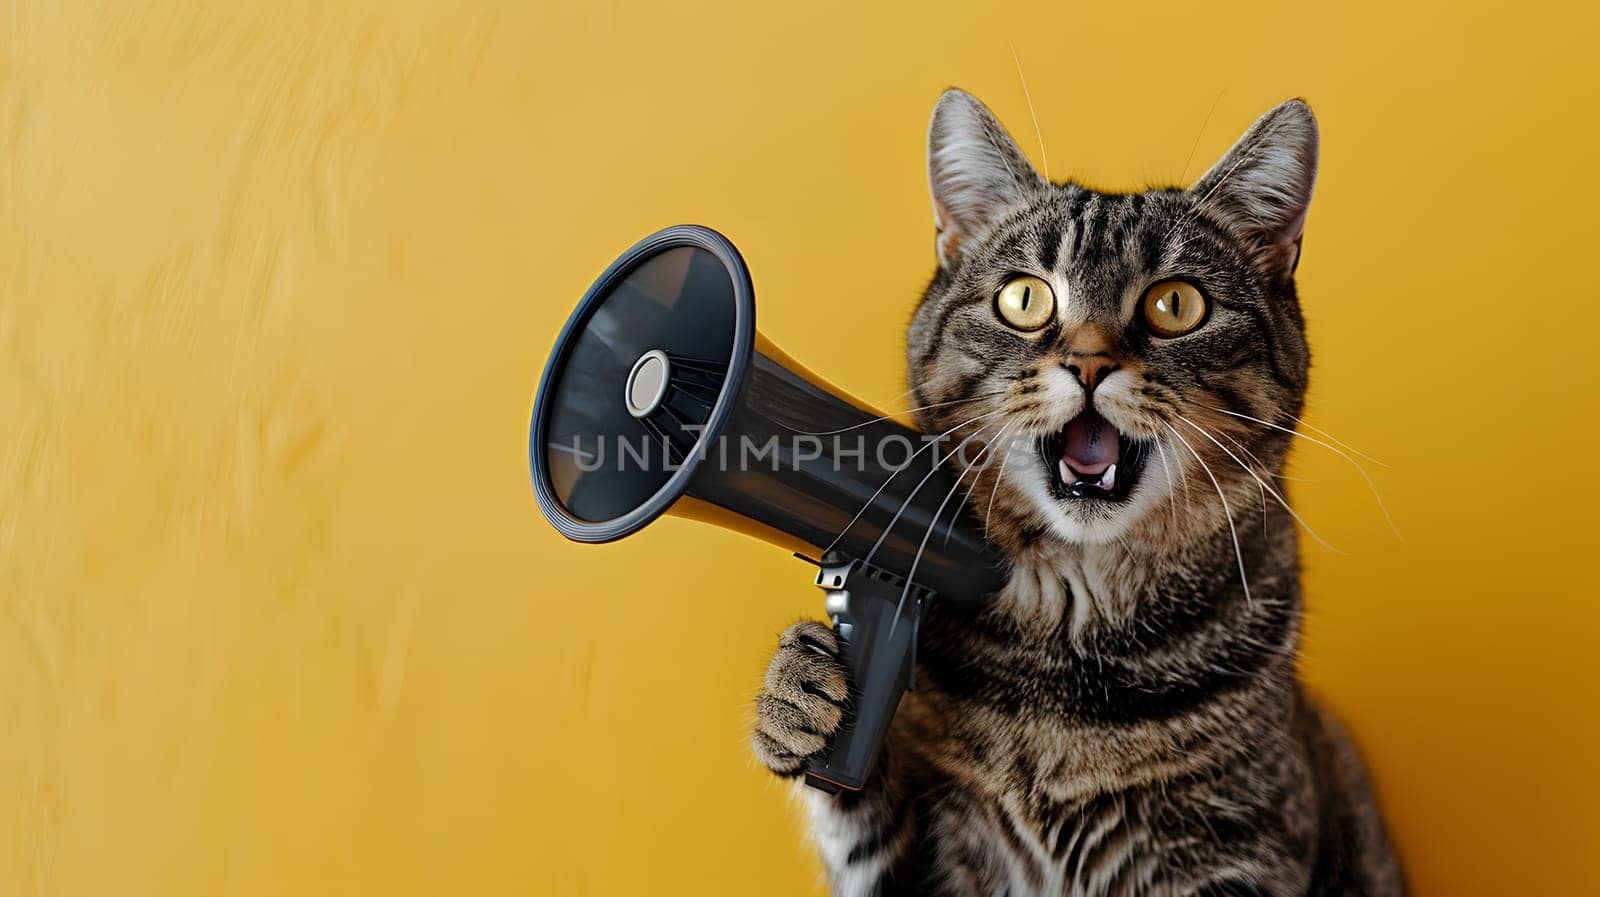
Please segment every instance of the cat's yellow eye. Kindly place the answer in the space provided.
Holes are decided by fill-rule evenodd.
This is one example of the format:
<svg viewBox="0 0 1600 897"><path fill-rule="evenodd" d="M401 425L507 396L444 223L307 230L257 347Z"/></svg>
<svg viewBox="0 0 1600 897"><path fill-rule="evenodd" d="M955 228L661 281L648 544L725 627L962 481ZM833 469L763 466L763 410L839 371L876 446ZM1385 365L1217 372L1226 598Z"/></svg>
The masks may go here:
<svg viewBox="0 0 1600 897"><path fill-rule="evenodd" d="M1052 319L1055 309L1053 290L1047 282L1037 277L1023 275L1013 278L1002 287L996 295L995 302L996 313L1010 326L1021 331L1032 331L1040 329Z"/></svg>
<svg viewBox="0 0 1600 897"><path fill-rule="evenodd" d="M1152 286L1145 294L1141 303L1141 312L1148 328L1156 335L1165 338L1173 338L1193 331L1206 319L1207 301L1197 288L1183 281L1165 281Z"/></svg>

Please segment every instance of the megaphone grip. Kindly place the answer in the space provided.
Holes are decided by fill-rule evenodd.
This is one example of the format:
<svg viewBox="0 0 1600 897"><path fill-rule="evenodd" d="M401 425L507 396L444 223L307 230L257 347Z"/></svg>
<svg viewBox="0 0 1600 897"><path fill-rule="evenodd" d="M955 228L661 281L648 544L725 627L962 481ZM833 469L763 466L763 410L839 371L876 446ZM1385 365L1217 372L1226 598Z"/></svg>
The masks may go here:
<svg viewBox="0 0 1600 897"><path fill-rule="evenodd" d="M908 590L892 579L882 578L858 564L849 568L824 566L818 582L829 590L828 608L843 647L842 656L851 684L851 700L840 727L825 751L807 763L806 783L825 791L858 790L865 786L875 767L888 729L902 696L912 681L919 619L925 592L914 585Z"/></svg>

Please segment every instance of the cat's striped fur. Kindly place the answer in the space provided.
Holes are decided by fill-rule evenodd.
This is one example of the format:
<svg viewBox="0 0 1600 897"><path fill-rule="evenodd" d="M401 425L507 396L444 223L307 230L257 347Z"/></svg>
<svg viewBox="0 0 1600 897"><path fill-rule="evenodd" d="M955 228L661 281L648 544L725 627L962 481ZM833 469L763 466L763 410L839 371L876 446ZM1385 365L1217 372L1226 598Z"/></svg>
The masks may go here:
<svg viewBox="0 0 1600 897"><path fill-rule="evenodd" d="M975 437L1003 459L970 470L970 508L1013 564L1010 583L977 618L932 607L923 625L917 690L902 703L875 779L858 794L806 793L813 832L837 894L1397 895L1404 889L1359 760L1340 727L1308 698L1294 674L1301 605L1295 525L1278 481L1305 390L1309 359L1293 276L1315 171L1317 130L1309 108L1295 100L1269 111L1195 187L1116 195L1045 181L987 109L965 93L949 91L936 106L929 142L940 266L909 328L909 374L925 431ZM846 686L831 629L803 622L784 634L758 705L756 753L775 773L794 776L837 726ZM1032 447L1088 404L1125 434L1157 447L1125 504L1060 500L1048 489L1048 470ZM1212 304L1205 326L1179 338L1160 339L1138 324L1137 303L1149 284L1177 276L1199 285ZM1021 274L1045 278L1058 297L1054 320L1036 333L1013 330L995 316L994 296L1005 280ZM1101 376L1082 376L1090 358Z"/></svg>

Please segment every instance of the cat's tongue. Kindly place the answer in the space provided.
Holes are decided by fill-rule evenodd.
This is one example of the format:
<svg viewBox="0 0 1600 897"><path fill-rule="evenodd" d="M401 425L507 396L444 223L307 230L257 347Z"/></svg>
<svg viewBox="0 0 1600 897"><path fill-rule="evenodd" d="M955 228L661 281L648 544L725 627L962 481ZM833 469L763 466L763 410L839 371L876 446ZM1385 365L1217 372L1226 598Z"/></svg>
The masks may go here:
<svg viewBox="0 0 1600 897"><path fill-rule="evenodd" d="M1097 476L1120 460L1119 431L1091 409L1086 409L1068 423L1066 427L1061 461L1081 477Z"/></svg>

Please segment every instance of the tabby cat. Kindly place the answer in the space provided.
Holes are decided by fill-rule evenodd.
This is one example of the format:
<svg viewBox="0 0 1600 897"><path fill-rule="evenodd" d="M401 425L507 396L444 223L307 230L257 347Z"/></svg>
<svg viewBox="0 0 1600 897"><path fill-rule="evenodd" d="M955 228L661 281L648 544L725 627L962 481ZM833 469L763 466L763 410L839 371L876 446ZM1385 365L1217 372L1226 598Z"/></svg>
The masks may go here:
<svg viewBox="0 0 1600 897"><path fill-rule="evenodd" d="M1295 669L1301 609L1296 526L1279 479L1307 386L1309 355L1293 277L1317 164L1318 128L1308 105L1295 99L1268 111L1195 186L1115 195L1042 178L985 105L953 89L938 100L929 131L929 162L939 266L908 328L908 372L923 431L970 439L1000 461L970 468L968 508L1011 564L1010 582L977 617L933 606L923 622L916 688L902 703L874 778L864 791L834 796L805 789L811 828L836 894L1401 895L1405 888L1358 756L1337 722L1306 695ZM784 632L759 697L753 750L774 774L795 777L837 728L849 692L832 629L804 621Z"/></svg>

